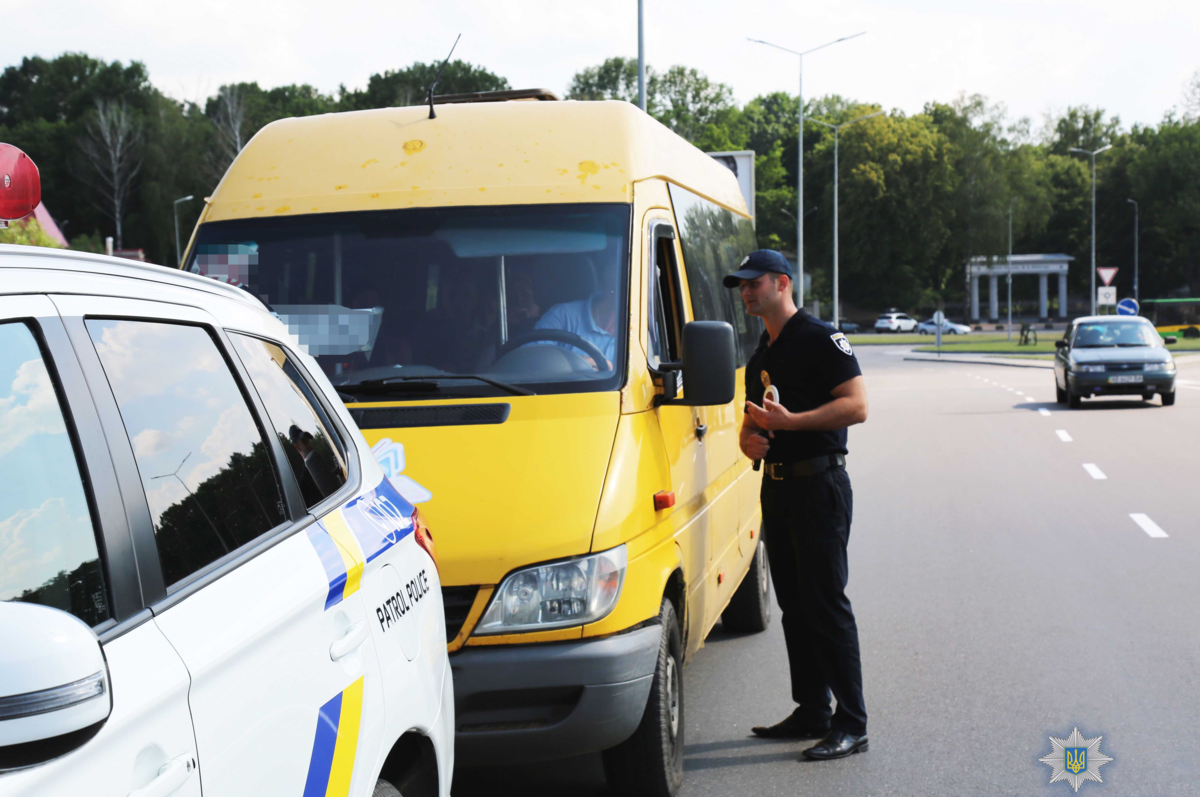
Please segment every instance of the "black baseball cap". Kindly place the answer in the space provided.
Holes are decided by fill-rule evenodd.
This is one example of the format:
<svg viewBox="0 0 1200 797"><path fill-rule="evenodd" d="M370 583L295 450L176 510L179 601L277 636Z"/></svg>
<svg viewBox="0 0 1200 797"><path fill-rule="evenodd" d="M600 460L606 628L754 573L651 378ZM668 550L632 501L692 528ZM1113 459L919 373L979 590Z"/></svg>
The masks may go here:
<svg viewBox="0 0 1200 797"><path fill-rule="evenodd" d="M776 250L760 249L748 254L739 265L739 270L724 277L723 283L726 288L735 288L739 286L741 280L755 279L765 274L770 273L783 274L794 280L790 265L783 255Z"/></svg>

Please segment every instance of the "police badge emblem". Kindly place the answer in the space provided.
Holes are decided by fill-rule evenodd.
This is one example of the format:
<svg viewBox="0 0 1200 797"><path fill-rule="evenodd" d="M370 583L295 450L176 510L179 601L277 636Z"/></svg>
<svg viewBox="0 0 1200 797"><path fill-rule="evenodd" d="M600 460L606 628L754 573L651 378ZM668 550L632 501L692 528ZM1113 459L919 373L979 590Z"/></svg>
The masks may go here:
<svg viewBox="0 0 1200 797"><path fill-rule="evenodd" d="M780 396L778 388L771 383L768 371L764 370L761 373L761 381L764 387L764 398L770 396L775 403L780 403Z"/></svg>
<svg viewBox="0 0 1200 797"><path fill-rule="evenodd" d="M845 335L840 332L838 332L830 336L832 340L842 352L849 356L853 356L853 351L851 345Z"/></svg>
<svg viewBox="0 0 1200 797"><path fill-rule="evenodd" d="M1115 760L1099 751L1099 747L1103 737L1099 736L1091 739L1085 739L1076 727L1068 738L1062 739L1051 736L1049 740L1052 746L1052 752L1038 760L1053 768L1049 783L1066 781L1077 794L1082 783L1089 780L1099 783L1103 782L1099 772L1100 767Z"/></svg>

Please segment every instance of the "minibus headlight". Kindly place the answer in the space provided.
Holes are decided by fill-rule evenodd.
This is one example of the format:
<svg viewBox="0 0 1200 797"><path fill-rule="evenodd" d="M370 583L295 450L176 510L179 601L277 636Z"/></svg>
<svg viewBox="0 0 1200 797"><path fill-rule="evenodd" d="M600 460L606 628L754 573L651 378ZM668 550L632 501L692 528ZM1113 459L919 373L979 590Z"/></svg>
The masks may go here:
<svg viewBox="0 0 1200 797"><path fill-rule="evenodd" d="M536 566L517 571L506 577L494 594L488 608L473 632L481 635L568 627L598 621L610 613L618 600L623 584L627 563L627 550L623 545L604 552L576 559Z"/></svg>

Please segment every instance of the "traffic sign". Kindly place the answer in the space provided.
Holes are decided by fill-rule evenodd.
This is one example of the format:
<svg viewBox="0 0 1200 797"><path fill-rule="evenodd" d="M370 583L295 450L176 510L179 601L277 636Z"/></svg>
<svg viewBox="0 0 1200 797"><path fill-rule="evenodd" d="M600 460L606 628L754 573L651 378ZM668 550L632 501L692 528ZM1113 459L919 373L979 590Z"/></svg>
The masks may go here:
<svg viewBox="0 0 1200 797"><path fill-rule="evenodd" d="M945 320L945 316L942 310L937 310L933 315L931 320L937 324L942 324Z"/></svg>
<svg viewBox="0 0 1200 797"><path fill-rule="evenodd" d="M1115 305L1117 302L1117 289L1114 287L1101 287L1097 289L1097 305Z"/></svg>
<svg viewBox="0 0 1200 797"><path fill-rule="evenodd" d="M1118 270L1116 267L1104 267L1102 268L1097 268L1097 272L1101 278L1105 286L1109 286L1114 278Z"/></svg>
<svg viewBox="0 0 1200 797"><path fill-rule="evenodd" d="M1138 314L1139 307L1138 303L1134 298L1127 298L1120 300L1117 304L1117 315L1125 315L1134 316Z"/></svg>

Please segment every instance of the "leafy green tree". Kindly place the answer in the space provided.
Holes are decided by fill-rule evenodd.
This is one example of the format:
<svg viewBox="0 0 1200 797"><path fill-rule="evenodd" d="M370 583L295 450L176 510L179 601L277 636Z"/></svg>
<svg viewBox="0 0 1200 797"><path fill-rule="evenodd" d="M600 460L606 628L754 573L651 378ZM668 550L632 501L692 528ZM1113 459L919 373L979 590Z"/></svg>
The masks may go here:
<svg viewBox="0 0 1200 797"><path fill-rule="evenodd" d="M356 110L402 106L419 105L427 100L428 91L438 72L441 62L422 63L416 62L407 68L371 75L365 90L348 90L343 86L339 89L338 110ZM435 90L436 94L454 94L511 89L508 80L484 68L458 59L447 63Z"/></svg>
<svg viewBox="0 0 1200 797"><path fill-rule="evenodd" d="M8 244L38 246L52 248L62 248L57 240L48 234L34 218L31 217L25 220L12 223L8 228L0 228L0 244Z"/></svg>
<svg viewBox="0 0 1200 797"><path fill-rule="evenodd" d="M638 99L638 73L636 58L612 57L597 66L585 68L574 75L564 98L571 100L622 100L637 105ZM648 84L653 78L656 72L648 65L646 69Z"/></svg>

